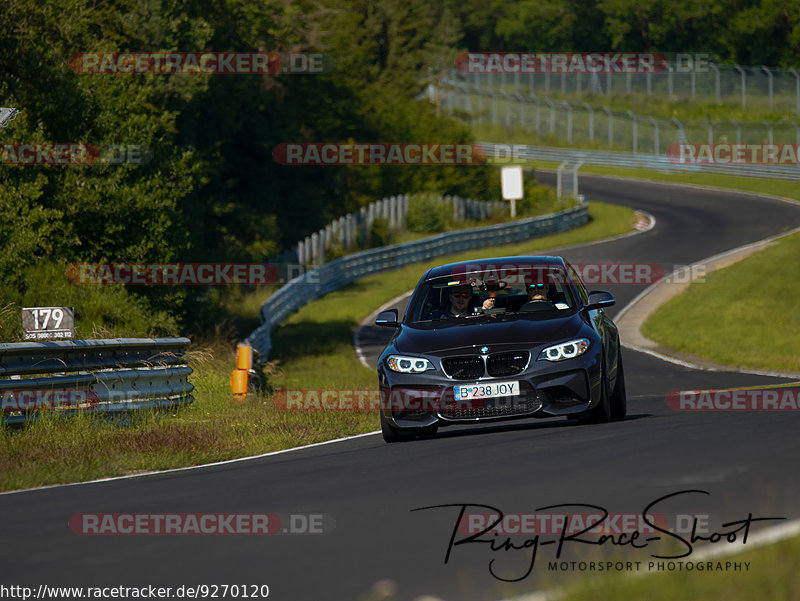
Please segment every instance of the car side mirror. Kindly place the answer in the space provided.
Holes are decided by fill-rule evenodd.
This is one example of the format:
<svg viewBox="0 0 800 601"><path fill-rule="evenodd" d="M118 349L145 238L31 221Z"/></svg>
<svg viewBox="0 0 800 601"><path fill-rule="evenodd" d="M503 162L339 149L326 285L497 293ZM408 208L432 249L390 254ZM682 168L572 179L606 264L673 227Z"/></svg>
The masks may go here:
<svg viewBox="0 0 800 601"><path fill-rule="evenodd" d="M615 305L615 299L609 292L603 291L590 291L587 304L584 308L587 310L594 310Z"/></svg>
<svg viewBox="0 0 800 601"><path fill-rule="evenodd" d="M400 324L398 320L398 313L397 309L393 308L380 312L376 319L375 323L377 326L392 327L400 327Z"/></svg>

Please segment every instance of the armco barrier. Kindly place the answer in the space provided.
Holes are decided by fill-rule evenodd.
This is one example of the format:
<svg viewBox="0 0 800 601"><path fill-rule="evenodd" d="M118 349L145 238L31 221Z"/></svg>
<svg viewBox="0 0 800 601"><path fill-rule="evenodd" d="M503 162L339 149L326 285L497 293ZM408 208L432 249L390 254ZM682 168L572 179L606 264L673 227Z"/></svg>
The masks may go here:
<svg viewBox="0 0 800 601"><path fill-rule="evenodd" d="M0 344L0 396L2 421L8 423L26 421L45 408L67 414L87 410L110 412L169 406L192 402L193 385L187 381L193 369L184 364L185 351L190 342L189 338L160 338L156 339L126 339L7 343ZM76 398L87 402L76 403Z"/></svg>
<svg viewBox="0 0 800 601"><path fill-rule="evenodd" d="M568 230L588 222L588 208L584 205L547 216L538 217L485 227L448 232L413 242L403 243L366 251L342 257L293 279L277 291L262 304L260 311L261 325L247 337L246 342L259 353L259 363L265 362L271 349L270 329L279 325L291 314L309 302L362 277L446 254L521 241L556 232Z"/></svg>
<svg viewBox="0 0 800 601"><path fill-rule="evenodd" d="M514 160L539 160L561 163L565 161L589 165L646 169L672 173L701 172L743 177L772 178L800 181L800 165L788 165L684 164L670 161L666 155L657 155L646 153L639 153L576 149L526 145L513 145ZM508 144L481 143L489 156L504 156L510 147Z"/></svg>

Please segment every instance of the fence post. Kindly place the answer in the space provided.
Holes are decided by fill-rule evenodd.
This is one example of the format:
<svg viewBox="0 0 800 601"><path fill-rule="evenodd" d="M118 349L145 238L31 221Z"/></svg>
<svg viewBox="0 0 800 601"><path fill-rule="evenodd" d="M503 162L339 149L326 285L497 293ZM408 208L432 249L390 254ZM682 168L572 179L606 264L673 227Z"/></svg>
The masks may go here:
<svg viewBox="0 0 800 601"><path fill-rule="evenodd" d="M668 78L668 99L670 102L673 98L674 87L673 84L673 74L674 70L671 65L667 64Z"/></svg>
<svg viewBox="0 0 800 601"><path fill-rule="evenodd" d="M389 223L389 227L390 231L395 231L396 227L396 205L397 201L396 196L390 196L388 205Z"/></svg>
<svg viewBox="0 0 800 601"><path fill-rule="evenodd" d="M566 101L562 101L561 105L565 107L567 111L567 139L568 143L572 143L572 107Z"/></svg>
<svg viewBox="0 0 800 601"><path fill-rule="evenodd" d="M771 124L765 120L763 123L767 128L768 132L768 142L771 146L773 143L773 129Z"/></svg>
<svg viewBox="0 0 800 601"><path fill-rule="evenodd" d="M733 68L739 72L741 76L741 108L744 110L746 107L746 75L744 70L738 65L734 64Z"/></svg>
<svg viewBox="0 0 800 601"><path fill-rule="evenodd" d="M627 113L633 120L632 138L632 152L636 154L638 144L637 119L636 115L630 110L628 110Z"/></svg>
<svg viewBox="0 0 800 601"><path fill-rule="evenodd" d="M649 120L654 128L654 154L658 155L659 151L659 127L658 123L655 118L649 116Z"/></svg>
<svg viewBox="0 0 800 601"><path fill-rule="evenodd" d="M795 68L791 68L787 70L795 77L795 112L800 115L800 74Z"/></svg>
<svg viewBox="0 0 800 601"><path fill-rule="evenodd" d="M717 66L713 63L709 63L709 67L714 70L715 76L715 95L716 103L719 104L721 103L720 90L720 72Z"/></svg>
<svg viewBox="0 0 800 601"><path fill-rule="evenodd" d="M311 242L312 250L313 264L317 265L321 264L319 253L319 234L314 232L311 236Z"/></svg>
<svg viewBox="0 0 800 601"><path fill-rule="evenodd" d="M552 101L547 98L543 98L543 100L550 108L550 133L553 134L555 133L555 105Z"/></svg>
<svg viewBox="0 0 800 601"><path fill-rule="evenodd" d="M608 142L609 146L613 146L613 116L611 110L608 106L603 105L601 108L605 111L608 117Z"/></svg>
<svg viewBox="0 0 800 601"><path fill-rule="evenodd" d="M372 218L374 214L374 203L370 203L369 207L361 207L359 211L359 227L362 245L364 247L368 246L367 245L372 224Z"/></svg>
<svg viewBox="0 0 800 601"><path fill-rule="evenodd" d="M773 108L773 76L771 70L766 66L762 66L761 69L767 74L768 78L768 85L769 107L771 111Z"/></svg>
<svg viewBox="0 0 800 601"><path fill-rule="evenodd" d="M590 143L594 138L594 115L593 110L588 103L583 103L584 109L585 107L589 115L589 137Z"/></svg>
<svg viewBox="0 0 800 601"><path fill-rule="evenodd" d="M741 144L741 129L737 121L731 119L730 121L736 129L736 143L737 145Z"/></svg>

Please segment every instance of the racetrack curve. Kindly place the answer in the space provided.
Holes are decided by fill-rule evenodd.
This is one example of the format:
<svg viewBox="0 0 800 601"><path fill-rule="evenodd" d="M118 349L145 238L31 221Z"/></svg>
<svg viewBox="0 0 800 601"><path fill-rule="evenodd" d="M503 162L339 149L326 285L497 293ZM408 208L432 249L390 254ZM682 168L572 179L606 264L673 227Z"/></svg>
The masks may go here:
<svg viewBox="0 0 800 601"><path fill-rule="evenodd" d="M396 582L396 600L409 601L427 593L447 601L492 600L570 580L576 573L549 573L546 566L556 549L543 546L532 574L512 586L490 576L489 563L507 578L523 574L530 559L518 552L491 552L486 544L455 546L447 564L443 563L458 509L411 510L439 504L485 504L510 512L528 512L550 504L583 503L601 506L615 513L637 513L656 498L685 489L702 489L711 495L695 493L658 506L663 513L708 514L722 522L753 516L800 518L800 474L796 459L800 453L800 414L793 412L675 412L666 405L665 396L671 390L775 384L786 380L761 376L692 370L628 350L624 354L630 414L624 421L583 427L561 420L534 420L442 429L437 437L386 446L379 434L237 463L148 477L0 495L2 583L35 586L42 583L95 586L133 585L268 584L271 599L365 601L377 598L368 591L383 578ZM591 200L613 202L650 212L656 219L656 228L644 234L559 251L572 262L625 262L682 265L800 226L800 207L787 202L738 193L582 175L581 190ZM82 536L69 531L69 517L81 513L322 513L335 518L335 530L325 535L265 536L208 535ZM645 285L597 285L614 293L618 311L633 299ZM595 560L616 557L619 552L606 545L592 550ZM631 555L646 562L650 551L640 548ZM564 557L571 559L584 546L572 545Z"/></svg>

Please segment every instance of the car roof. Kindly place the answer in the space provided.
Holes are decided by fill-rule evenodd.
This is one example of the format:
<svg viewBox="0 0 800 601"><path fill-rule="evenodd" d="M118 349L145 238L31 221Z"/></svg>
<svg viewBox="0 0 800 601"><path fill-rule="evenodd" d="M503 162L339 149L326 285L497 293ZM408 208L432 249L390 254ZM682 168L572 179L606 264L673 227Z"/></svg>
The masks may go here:
<svg viewBox="0 0 800 601"><path fill-rule="evenodd" d="M424 276L424 280L428 280L451 275L454 271L463 273L468 270L477 269L483 270L489 267L499 268L504 265L530 265L554 267L566 270L566 265L563 257L557 256L507 256L503 257L493 257L478 259L474 259L442 265L430 269Z"/></svg>

